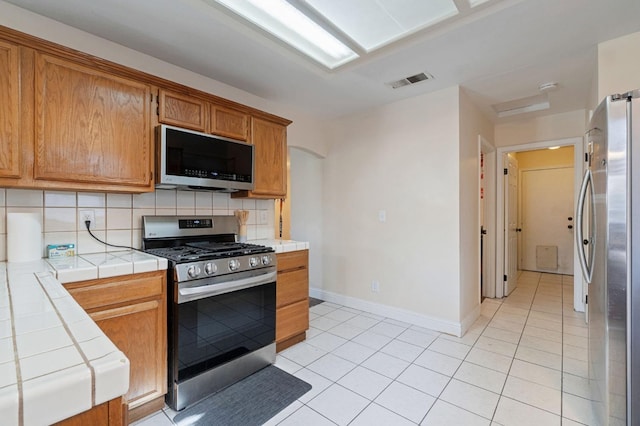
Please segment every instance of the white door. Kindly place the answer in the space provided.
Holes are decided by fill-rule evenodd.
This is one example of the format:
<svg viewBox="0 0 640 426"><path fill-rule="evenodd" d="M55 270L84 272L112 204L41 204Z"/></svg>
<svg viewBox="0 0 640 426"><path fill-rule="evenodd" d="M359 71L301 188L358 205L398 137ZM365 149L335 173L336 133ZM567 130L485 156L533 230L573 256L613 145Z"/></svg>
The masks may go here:
<svg viewBox="0 0 640 426"><path fill-rule="evenodd" d="M574 193L574 171L573 167L560 168L522 171L521 175L522 223L522 238L521 269L536 271L573 275L574 231L575 216L573 203Z"/></svg>
<svg viewBox="0 0 640 426"><path fill-rule="evenodd" d="M505 249L504 254L504 297L508 296L517 286L517 253L518 248L517 239L517 227L518 213L517 209L518 203L518 164L516 159L512 155L507 155L504 161L506 173L504 176L504 204L505 208L504 217L505 217L504 244Z"/></svg>

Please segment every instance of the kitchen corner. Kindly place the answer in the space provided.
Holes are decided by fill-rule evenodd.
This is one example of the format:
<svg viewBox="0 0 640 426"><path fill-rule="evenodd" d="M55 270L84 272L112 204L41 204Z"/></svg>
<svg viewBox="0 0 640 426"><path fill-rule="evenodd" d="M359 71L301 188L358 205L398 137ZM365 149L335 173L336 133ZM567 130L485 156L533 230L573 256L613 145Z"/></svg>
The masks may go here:
<svg viewBox="0 0 640 426"><path fill-rule="evenodd" d="M100 413L112 411L122 413L122 397L129 390L130 360L105 334L62 284L71 282L151 271L166 270L166 261L139 252L125 251L95 256L81 256L59 259L46 259L16 263L0 263L0 414L3 424L51 424L82 413L94 413L93 407L109 406Z"/></svg>

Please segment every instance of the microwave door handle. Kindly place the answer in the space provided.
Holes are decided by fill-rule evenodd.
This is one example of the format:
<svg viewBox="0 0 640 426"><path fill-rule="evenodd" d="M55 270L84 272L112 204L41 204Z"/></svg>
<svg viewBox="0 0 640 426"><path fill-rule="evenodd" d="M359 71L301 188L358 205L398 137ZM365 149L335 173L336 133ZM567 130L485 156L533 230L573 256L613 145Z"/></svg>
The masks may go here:
<svg viewBox="0 0 640 426"><path fill-rule="evenodd" d="M178 303L182 303L207 297L218 295L271 283L276 281L277 273L278 272L274 271L266 274L227 282L218 284L184 288L179 289Z"/></svg>
<svg viewBox="0 0 640 426"><path fill-rule="evenodd" d="M579 259L584 279L589 283L591 282L592 274L592 264L590 266L587 262L583 231L584 207L587 189L592 182L592 175L591 170L587 169L584 175L580 190L576 214L576 241ZM589 214L593 214L596 212L592 212ZM592 248L590 252L594 252ZM592 257L592 262L593 264L593 255Z"/></svg>

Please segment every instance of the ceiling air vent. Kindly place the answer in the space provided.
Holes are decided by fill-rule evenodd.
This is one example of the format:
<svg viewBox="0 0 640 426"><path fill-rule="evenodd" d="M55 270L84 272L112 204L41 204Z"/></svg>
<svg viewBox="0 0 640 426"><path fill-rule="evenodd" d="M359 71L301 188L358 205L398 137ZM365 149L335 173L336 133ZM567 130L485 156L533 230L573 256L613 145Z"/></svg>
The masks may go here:
<svg viewBox="0 0 640 426"><path fill-rule="evenodd" d="M386 85L392 87L390 88L396 89L401 87L418 83L422 81L430 80L434 78L432 75L423 72L418 74L414 75L395 81L385 83Z"/></svg>

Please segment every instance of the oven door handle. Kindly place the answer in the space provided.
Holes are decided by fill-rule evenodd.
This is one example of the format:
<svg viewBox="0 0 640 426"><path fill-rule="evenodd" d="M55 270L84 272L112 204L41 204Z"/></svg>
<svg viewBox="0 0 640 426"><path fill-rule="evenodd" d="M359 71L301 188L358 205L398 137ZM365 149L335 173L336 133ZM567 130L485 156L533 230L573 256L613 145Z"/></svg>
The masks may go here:
<svg viewBox="0 0 640 426"><path fill-rule="evenodd" d="M277 271L269 272L269 273L247 278L240 279L224 283L179 289L178 303L187 302L193 300L227 293L275 282L277 275Z"/></svg>

